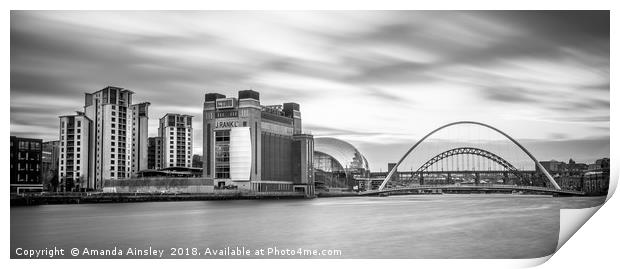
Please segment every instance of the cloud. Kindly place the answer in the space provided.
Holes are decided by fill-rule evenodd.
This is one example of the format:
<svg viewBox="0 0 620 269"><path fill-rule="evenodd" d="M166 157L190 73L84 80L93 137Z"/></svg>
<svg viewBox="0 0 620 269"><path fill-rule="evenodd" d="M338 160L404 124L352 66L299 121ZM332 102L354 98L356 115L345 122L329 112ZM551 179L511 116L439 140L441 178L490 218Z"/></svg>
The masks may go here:
<svg viewBox="0 0 620 269"><path fill-rule="evenodd" d="M112 84L135 91L134 101L150 101L150 134L156 135L157 120L166 113L188 113L194 116L195 152L201 152L202 104L205 92L217 92L236 97L237 90L254 89L260 92L262 104L300 103L305 126L318 134L338 136L375 149L410 142L443 123L466 119L505 124L506 131L527 139L545 139L554 138L578 139L594 136L608 136L609 106L609 11L341 11L293 12L229 11L11 11L11 134L53 139L57 137L58 116L82 109L84 92L93 92ZM536 127L536 132L524 130L521 125ZM381 163L388 157L380 154L377 163Z"/></svg>
<svg viewBox="0 0 620 269"><path fill-rule="evenodd" d="M490 100L503 102L516 103L537 103L541 101L535 97L536 95L524 89L513 87L506 87L504 88L486 88L483 90L486 98Z"/></svg>

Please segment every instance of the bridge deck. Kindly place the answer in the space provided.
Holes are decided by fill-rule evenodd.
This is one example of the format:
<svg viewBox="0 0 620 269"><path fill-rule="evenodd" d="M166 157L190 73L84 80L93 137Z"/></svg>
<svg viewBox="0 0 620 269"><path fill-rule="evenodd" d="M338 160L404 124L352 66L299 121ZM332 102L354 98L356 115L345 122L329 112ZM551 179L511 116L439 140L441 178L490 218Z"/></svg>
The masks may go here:
<svg viewBox="0 0 620 269"><path fill-rule="evenodd" d="M454 185L424 185L400 188L395 188L380 190L375 190L367 191L360 193L363 195L371 195L383 193L397 192L426 189L458 190L505 190L528 191L532 191L552 193L563 194L578 195L580 196L585 195L585 192L568 190L560 190L552 188L529 186L503 185L496 185L492 184L482 185Z"/></svg>

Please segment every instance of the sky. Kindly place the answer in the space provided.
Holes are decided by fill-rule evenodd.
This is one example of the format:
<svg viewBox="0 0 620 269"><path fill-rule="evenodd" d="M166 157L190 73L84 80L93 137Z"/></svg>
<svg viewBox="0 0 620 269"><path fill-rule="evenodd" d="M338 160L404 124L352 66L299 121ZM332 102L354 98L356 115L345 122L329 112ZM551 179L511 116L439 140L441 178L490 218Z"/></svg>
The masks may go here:
<svg viewBox="0 0 620 269"><path fill-rule="evenodd" d="M300 103L304 130L316 137L329 136L345 140L356 146L367 157L372 170L386 169L386 163L396 161L414 143L433 129L452 121L467 120L483 122L497 127L523 143L540 160L556 159L566 161L571 158L585 163L609 156L610 92L609 11L369 11L309 12L123 11L12 11L10 33L10 73L11 135L58 140L58 116L83 110L84 93L97 91L109 85L126 88L135 92L134 102L150 101L149 135L156 136L158 119L168 112L194 115L194 153L202 153L202 110L205 93L216 92L235 97L239 90L252 89L259 91L263 105L295 102Z"/></svg>

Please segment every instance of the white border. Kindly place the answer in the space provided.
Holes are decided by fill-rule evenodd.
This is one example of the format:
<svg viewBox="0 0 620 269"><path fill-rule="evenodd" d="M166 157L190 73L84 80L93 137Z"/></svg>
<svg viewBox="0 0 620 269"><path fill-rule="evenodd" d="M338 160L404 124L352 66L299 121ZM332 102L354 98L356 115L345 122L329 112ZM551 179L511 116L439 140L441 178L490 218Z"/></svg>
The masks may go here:
<svg viewBox="0 0 620 269"><path fill-rule="evenodd" d="M193 1L182 0L170 1L157 0L140 2L134 1L109 0L95 3L91 1L62 0L58 1L31 0L2 2L5 11L2 15L5 39L2 43L5 59L10 57L10 9L139 9L302 9L536 9L611 9L612 25L611 44L617 44L616 39L618 26L613 1L535 1L531 0L511 1L456 1L437 0L433 1L328 1L324 0L303 2L278 0L252 1L229 0L225 2ZM534 266L546 260L546 258L527 260L302 260L161 260L105 260L101 261L85 260L8 260L10 241L6 239L0 250L9 266L4 268L25 267L63 268L86 265L92 267L126 266L167 268L179 266L206 267L263 267L276 268L307 267L368 267L411 266L449 268L459 267L496 268ZM592 219L587 222L543 267L548 268L582 267L597 268L606 268L617 264L617 248L619 236L617 231L620 202L615 198L609 200ZM611 90L611 141L612 181L609 187L615 189L618 179L618 144L616 143L619 129L617 118L619 111L613 100L620 100L617 91ZM5 90L1 91L2 99L5 104L2 108L5 115L10 115L10 61L6 60L2 67ZM4 171L8 171L8 143L2 143L3 154L0 162ZM10 133L10 117L3 117L2 131L6 138ZM610 74L618 74L614 64L617 60L617 56L612 50ZM7 239L10 235L9 219L5 218L3 229ZM4 199L3 216L10 216L8 199ZM4 193L9 193L9 184L3 184ZM611 85L615 85L611 76Z"/></svg>

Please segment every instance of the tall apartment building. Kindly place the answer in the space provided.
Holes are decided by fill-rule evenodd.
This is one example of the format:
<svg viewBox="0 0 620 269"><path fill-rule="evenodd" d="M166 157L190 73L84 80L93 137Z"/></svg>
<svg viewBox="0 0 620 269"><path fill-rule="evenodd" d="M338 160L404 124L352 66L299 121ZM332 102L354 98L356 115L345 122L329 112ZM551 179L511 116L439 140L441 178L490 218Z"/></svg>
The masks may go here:
<svg viewBox="0 0 620 269"><path fill-rule="evenodd" d="M192 167L192 147L193 139L192 116L186 115L168 113L160 119L158 133L161 140L161 152L162 168L171 167Z"/></svg>
<svg viewBox="0 0 620 269"><path fill-rule="evenodd" d="M64 181L70 185L63 190L102 190L104 180L113 180L130 178L132 174L147 167L148 155L148 110L150 103L132 104L132 90L109 86L101 90L91 93L85 93L85 99L84 112L79 112L75 115L60 116L60 137L59 180L65 178L71 181Z"/></svg>
<svg viewBox="0 0 620 269"><path fill-rule="evenodd" d="M148 169L148 109L151 103L147 102L131 105L132 117L132 150L131 148L132 157L131 172L134 174L141 170Z"/></svg>
<svg viewBox="0 0 620 269"><path fill-rule="evenodd" d="M98 190L103 187L103 180L125 179L130 177L132 165L132 134L133 118L131 112L132 97L133 92L126 89L109 86L94 93L86 93L84 110L87 117L93 121L93 126L92 153L94 161L91 172L94 176L95 186Z"/></svg>
<svg viewBox="0 0 620 269"><path fill-rule="evenodd" d="M13 193L17 192L18 193L32 191L42 191L42 182L41 178L42 172L41 168L42 158L42 139L36 139L11 136L10 139L10 192Z"/></svg>
<svg viewBox="0 0 620 269"><path fill-rule="evenodd" d="M78 112L78 115L72 115L60 116L59 154L58 174L59 186L60 190L67 191L79 190L83 189L87 190L91 190L96 188L94 179L89 171L92 169L91 134L91 128L92 122L84 113Z"/></svg>
<svg viewBox="0 0 620 269"><path fill-rule="evenodd" d="M162 138L160 137L149 137L148 140L148 164L147 169L155 170L163 168L162 157Z"/></svg>
<svg viewBox="0 0 620 269"><path fill-rule="evenodd" d="M261 106L259 93L251 90L246 90L238 92L238 98L229 97L216 93L209 93L205 95L203 115L203 176L213 180L214 188L225 188L229 187L257 191L289 191L304 192L310 195L314 195L314 180L313 163L314 141L313 136L302 133L300 106L296 103L285 103L281 105Z"/></svg>

